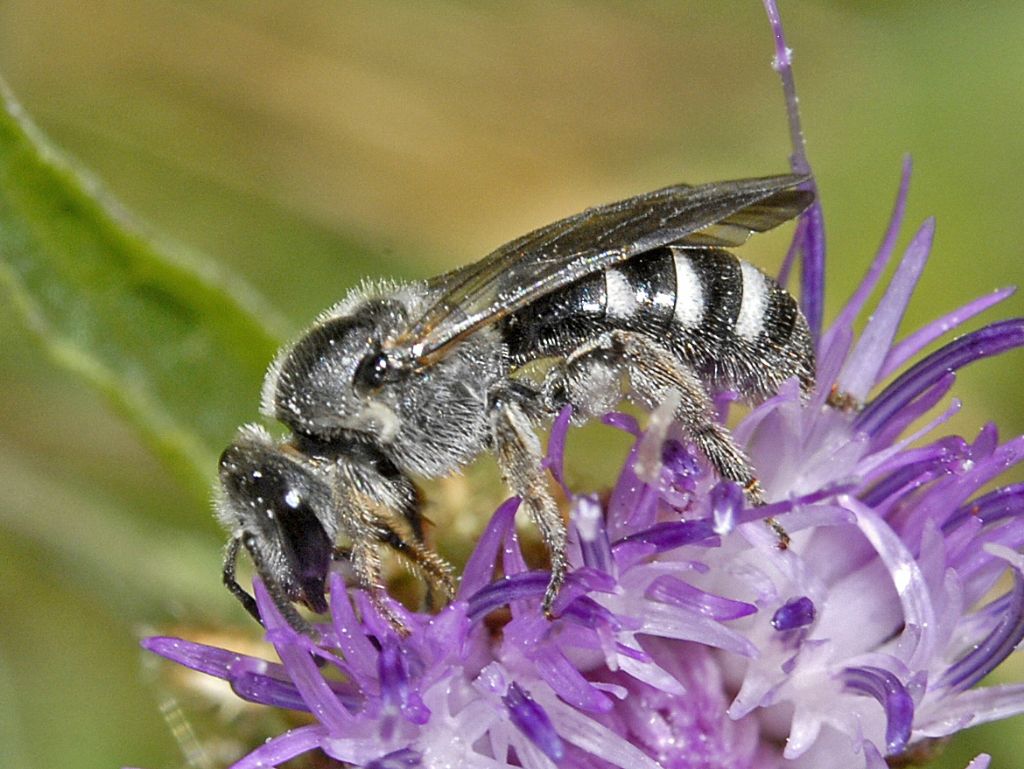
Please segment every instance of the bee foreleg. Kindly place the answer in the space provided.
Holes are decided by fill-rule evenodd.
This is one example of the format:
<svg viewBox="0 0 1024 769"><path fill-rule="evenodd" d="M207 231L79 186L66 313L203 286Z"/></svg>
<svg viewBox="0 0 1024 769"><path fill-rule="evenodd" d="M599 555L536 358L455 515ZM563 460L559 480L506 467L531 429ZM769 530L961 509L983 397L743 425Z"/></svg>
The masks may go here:
<svg viewBox="0 0 1024 769"><path fill-rule="evenodd" d="M361 586L366 590L375 609L400 635L406 636L409 632L402 620L391 608L382 575L382 565L377 538L360 538L353 540L351 551L351 564Z"/></svg>
<svg viewBox="0 0 1024 769"><path fill-rule="evenodd" d="M521 503L540 532L551 558L551 576L543 601L543 610L550 616L553 603L565 578L567 568L566 551L566 526L548 486L547 478L542 466L542 454L541 445L525 413L520 405L507 398L496 398L491 412L493 440L500 469L507 487L521 499Z"/></svg>
<svg viewBox="0 0 1024 769"><path fill-rule="evenodd" d="M432 607L438 594L445 603L453 598L455 591L453 567L439 555L424 544L421 536L404 516L387 513L381 517L385 522L385 527L379 536L381 541L402 557L403 561L413 573L422 578L427 584L427 601Z"/></svg>
<svg viewBox="0 0 1024 769"><path fill-rule="evenodd" d="M428 584L429 594L438 593L449 601L454 594L453 568L447 562L423 543L418 518L412 519L369 496L347 488L338 495L345 501L339 507L349 513L342 517L343 529L351 541L349 561L361 587L367 590L376 609L399 633L407 634L408 630L388 602L380 554L381 543L396 552L414 572L423 576Z"/></svg>

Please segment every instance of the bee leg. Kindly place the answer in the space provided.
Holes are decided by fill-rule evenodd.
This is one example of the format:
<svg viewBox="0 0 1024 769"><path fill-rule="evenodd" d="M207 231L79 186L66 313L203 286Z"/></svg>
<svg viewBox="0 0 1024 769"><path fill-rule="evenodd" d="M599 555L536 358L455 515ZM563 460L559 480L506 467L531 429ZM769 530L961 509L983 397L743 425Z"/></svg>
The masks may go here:
<svg viewBox="0 0 1024 769"><path fill-rule="evenodd" d="M454 598L454 569L450 564L429 548L426 543L424 531L424 517L421 512L421 498L417 492L413 503L407 506L398 518L398 530L408 529L408 533L403 537L404 541L413 544L408 550L415 555L405 557L405 564L425 582L425 590L422 606L426 611L437 611Z"/></svg>
<svg viewBox="0 0 1024 769"><path fill-rule="evenodd" d="M648 409L654 409L664 400L670 390L677 390L682 396L675 417L720 477L737 483L743 487L753 504L764 504L763 492L753 473L750 461L736 444L727 428L716 421L714 408L710 398L699 378L672 353L645 335L627 331L616 331L611 334L613 345L624 361L631 385L630 399Z"/></svg>
<svg viewBox="0 0 1024 769"><path fill-rule="evenodd" d="M711 399L697 376L672 353L645 335L627 331L616 331L611 334L612 344L625 363L631 386L631 399L649 409L656 408L673 388L683 395L675 417L721 478L735 482L741 486L751 504L758 506L766 503L763 489L755 476L751 462L735 441L726 427L717 422ZM783 549L789 545L789 536L775 519L767 517L766 522L779 537L779 547Z"/></svg>
<svg viewBox="0 0 1024 769"><path fill-rule="evenodd" d="M334 486L334 499L341 531L346 535L350 543L348 550L349 561L359 586L368 593L375 610L402 636L408 635L408 631L401 620L390 607L383 578L380 550L380 543L385 541L382 533L385 528L387 510L378 500L358 491L349 484L339 483Z"/></svg>
<svg viewBox="0 0 1024 769"><path fill-rule="evenodd" d="M427 601L432 609L435 602L435 597L439 595L445 604L454 597L455 589L453 573L453 567L439 555L425 545L420 532L403 516L390 514L385 516L386 525L379 535L380 541L401 556L404 562L411 571L427 583Z"/></svg>
<svg viewBox="0 0 1024 769"><path fill-rule="evenodd" d="M364 497L361 504L375 510L379 518L389 520L389 526L377 535L378 541L401 555L406 566L426 584L422 608L427 611L437 611L454 597L453 567L428 547L425 542L422 517L418 504L409 506L400 516L393 516L385 512L383 507ZM339 546L333 550L332 560L352 564L352 548Z"/></svg>
<svg viewBox="0 0 1024 769"><path fill-rule="evenodd" d="M231 593L242 605L250 615L262 624L262 620L255 599L237 582L236 573L237 559L241 544L241 538L236 536L231 538L228 542L225 552L223 567L223 583Z"/></svg>
<svg viewBox="0 0 1024 769"><path fill-rule="evenodd" d="M336 488L341 527L351 543L349 561L360 586L367 591L376 610L402 636L408 635L408 630L390 603L383 576L380 546L385 545L399 554L415 573L421 574L431 589L441 593L447 598L454 595L453 569L449 564L423 544L420 533L418 516L410 516L409 511L396 511L374 498L345 486Z"/></svg>
<svg viewBox="0 0 1024 769"><path fill-rule="evenodd" d="M511 399L500 397L495 399L491 412L492 432L498 462L506 486L520 498L530 517L539 530L551 557L551 577L543 599L543 609L550 619L553 603L565 579L567 568L566 546L567 541L566 526L548 486L546 475L541 465L542 455L541 445L523 408Z"/></svg>
<svg viewBox="0 0 1024 769"><path fill-rule="evenodd" d="M601 416L615 409L622 397L622 387L624 368L622 360L609 348L610 342L605 336L580 346L567 357L564 362L556 363L545 378L543 392L549 410L556 413L567 403L572 404L574 420L582 423Z"/></svg>
<svg viewBox="0 0 1024 769"><path fill-rule="evenodd" d="M620 397L623 377L628 374L632 388L629 398L648 409L653 409L662 403L670 390L675 389L683 396L675 417L708 460L718 475L741 485L752 505L765 505L764 492L756 478L749 460L733 440L728 430L717 422L711 401L699 378L673 354L646 335L618 329L575 349L561 366L553 368L545 382L545 393L559 395L574 406L574 413L586 418L596 417L610 410ZM769 517L766 522L778 536L780 547L788 546L789 536L777 521Z"/></svg>
<svg viewBox="0 0 1024 769"><path fill-rule="evenodd" d="M351 562L360 584L368 592L371 601L378 614L385 619L400 636L409 636L409 631L402 620L391 607L383 579L381 561L377 537L354 539L351 551Z"/></svg>

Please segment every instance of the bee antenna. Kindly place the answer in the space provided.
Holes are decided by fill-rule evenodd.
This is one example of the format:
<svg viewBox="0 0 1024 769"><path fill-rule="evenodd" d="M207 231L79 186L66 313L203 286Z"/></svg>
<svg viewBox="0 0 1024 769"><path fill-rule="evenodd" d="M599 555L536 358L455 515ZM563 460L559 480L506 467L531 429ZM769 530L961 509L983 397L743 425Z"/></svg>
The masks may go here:
<svg viewBox="0 0 1024 769"><path fill-rule="evenodd" d="M225 552L223 567L223 583L228 589L239 601L248 613L256 619L262 626L263 622L255 599L237 582L236 575L237 558L241 542L240 537L232 537L228 542Z"/></svg>

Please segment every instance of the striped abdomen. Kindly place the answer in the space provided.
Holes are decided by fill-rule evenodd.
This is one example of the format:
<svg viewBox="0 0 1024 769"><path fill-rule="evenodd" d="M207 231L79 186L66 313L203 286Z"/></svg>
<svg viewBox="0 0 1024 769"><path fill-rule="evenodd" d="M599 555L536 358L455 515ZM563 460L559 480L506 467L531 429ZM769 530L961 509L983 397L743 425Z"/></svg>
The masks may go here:
<svg viewBox="0 0 1024 769"><path fill-rule="evenodd" d="M597 273L534 303L506 319L503 330L515 366L543 357L564 356L608 330L623 329L646 333L687 363L713 389L732 388L754 400L774 393L784 380L796 375L806 389L813 383L813 354L807 325L794 299L773 280L754 267L721 249L687 249L665 248L647 253L601 273Z"/></svg>

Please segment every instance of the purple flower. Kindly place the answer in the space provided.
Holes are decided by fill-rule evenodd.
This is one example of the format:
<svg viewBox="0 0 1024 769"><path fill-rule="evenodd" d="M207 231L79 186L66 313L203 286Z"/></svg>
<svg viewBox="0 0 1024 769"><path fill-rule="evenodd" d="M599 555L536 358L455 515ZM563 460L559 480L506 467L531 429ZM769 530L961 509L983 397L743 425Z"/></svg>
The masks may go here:
<svg viewBox="0 0 1024 769"><path fill-rule="evenodd" d="M562 471L570 413L563 413L553 427L546 464L571 501L570 573L549 621L540 609L549 574L528 569L515 535L516 499L499 506L466 565L456 601L435 616L391 606L410 632L402 638L363 593L330 576L330 615L316 644L290 627L257 580L254 593L280 661L267 661L175 638L146 638L145 648L200 672L227 680L243 700L311 714L311 723L269 740L234 766L275 766L316 747L335 760L373 769L432 767L724 768L871 769L973 725L1024 712L1024 684L977 687L1024 639L1024 484L992 488L993 481L1024 457L1024 436L1002 441L992 424L970 439L940 433L960 402L946 399L960 367L1024 344L1024 319L1001 321L957 338L922 358L924 348L1012 293L1003 289L973 302L896 341L901 317L930 252L933 222L918 229L859 337L853 329L892 258L909 186L908 162L889 228L862 282L830 328L818 334L818 390L808 400L794 381L745 417L734 430L759 472L769 505L750 509L739 487L713 478L671 423L672 401L655 411L645 431L631 417L613 413L604 421L636 439L610 495L604 498L567 488ZM820 317L824 268L820 208L799 223L792 253L803 252L803 302L810 318ZM773 516L791 537L787 548L762 520ZM978 756L970 769L985 769L988 757Z"/></svg>
<svg viewBox="0 0 1024 769"><path fill-rule="evenodd" d="M312 713L315 722L275 738L240 761L236 767L274 765L316 747L337 760L368 767L773 767L883 767L888 758L975 724L1024 711L1024 686L974 687L1024 639L1024 484L982 491L1024 455L1024 437L1002 442L991 424L972 440L936 433L959 406L955 400L921 428L907 430L945 399L959 367L1024 343L1024 320L1003 321L963 336L921 359L872 398L871 391L940 335L1009 295L1004 290L978 300L895 343L898 324L932 243L930 221L914 237L862 334L856 340L851 325L889 262L906 195L908 164L889 232L862 285L820 341L819 381L828 384L807 402L795 382L748 415L734 431L747 446L771 502L766 508L748 509L739 487L713 478L674 431L671 402L654 413L646 432L626 415L609 415L605 422L635 435L634 446L607 501L571 491L571 571L551 622L539 610L548 574L527 569L512 526L518 502L510 500L497 510L465 568L458 599L435 617L394 607L411 632L400 638L365 595L331 576L331 618L318 645L289 627L257 581L256 597L281 662L269 662L178 639L149 638L145 647L194 669L228 680L242 699ZM546 464L561 484L568 412L554 425ZM784 525L792 540L786 550L759 520L770 513ZM1012 583L1004 595L986 599L1008 573Z"/></svg>

